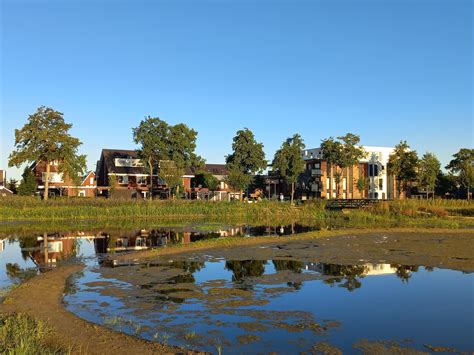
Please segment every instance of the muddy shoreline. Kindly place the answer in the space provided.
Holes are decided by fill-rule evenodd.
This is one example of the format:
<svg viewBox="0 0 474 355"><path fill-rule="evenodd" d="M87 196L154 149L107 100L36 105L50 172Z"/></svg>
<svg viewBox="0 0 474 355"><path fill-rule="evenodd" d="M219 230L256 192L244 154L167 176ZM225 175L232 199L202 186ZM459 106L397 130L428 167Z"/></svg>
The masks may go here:
<svg viewBox="0 0 474 355"><path fill-rule="evenodd" d="M72 275L81 271L85 267L81 264L61 266L49 272L37 276L11 291L6 299L0 306L0 314L25 313L39 320L45 321L52 327L54 340L65 348L72 348L72 353L86 354L101 354L105 352L117 354L157 354L167 353L172 354L189 353L176 347L166 346L156 343L143 340L90 323L74 315L66 310L62 300L67 279Z"/></svg>
<svg viewBox="0 0 474 355"><path fill-rule="evenodd" d="M431 230L382 229L373 231L357 230L312 232L286 237L257 237L233 239L227 242L225 239L182 246L171 247L110 256L106 262L110 265L125 265L129 264L171 260L183 260L187 259L202 260L209 256L220 258L236 260L260 260L264 259L281 260L293 259L301 261L312 261L316 260L326 263L344 264L351 265L369 263L382 263L425 266L451 269L466 272L474 272L474 230L453 230L435 229Z"/></svg>

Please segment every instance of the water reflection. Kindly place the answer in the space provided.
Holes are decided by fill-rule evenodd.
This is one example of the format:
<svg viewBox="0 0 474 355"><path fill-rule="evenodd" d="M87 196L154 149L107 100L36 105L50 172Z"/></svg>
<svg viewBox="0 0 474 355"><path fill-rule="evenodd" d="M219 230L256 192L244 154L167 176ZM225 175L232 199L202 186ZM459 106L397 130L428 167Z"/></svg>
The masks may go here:
<svg viewBox="0 0 474 355"><path fill-rule="evenodd" d="M75 280L75 289L65 297L69 310L89 320L154 341L162 339L161 335L166 334L168 343L213 352L217 339L227 353L268 352L274 350L285 353L305 352L313 348L315 343L329 340L345 351L353 351L352 345L362 338L392 339L395 333L399 340L409 338L421 339L410 344L422 350L424 343L434 342L440 335L440 330L431 328L433 324L449 324L442 334L455 339L451 344L466 348L466 333L471 315L465 313L470 298L465 295L473 276L452 271L385 263L375 264L345 265L295 260L224 260L208 256L206 260L165 260L116 268L94 267ZM447 299L437 289L441 280L462 291L450 295L450 301L456 305L456 310L438 309ZM417 305L420 300L427 307L437 312L421 312ZM406 297L407 290L403 285L408 281L413 284L410 288L410 297ZM144 331L134 334L133 329L137 324Z"/></svg>

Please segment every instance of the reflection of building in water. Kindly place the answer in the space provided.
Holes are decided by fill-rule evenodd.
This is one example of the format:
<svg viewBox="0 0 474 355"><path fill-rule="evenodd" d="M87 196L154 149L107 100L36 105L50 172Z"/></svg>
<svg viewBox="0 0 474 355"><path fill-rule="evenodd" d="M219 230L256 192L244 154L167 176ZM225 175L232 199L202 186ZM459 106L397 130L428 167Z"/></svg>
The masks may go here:
<svg viewBox="0 0 474 355"><path fill-rule="evenodd" d="M6 239L0 239L0 252L4 251L6 247Z"/></svg>
<svg viewBox="0 0 474 355"><path fill-rule="evenodd" d="M37 247L31 251L30 255L36 264L54 264L76 254L77 238L76 236L63 236L58 234L45 236L47 239L45 244L44 237L37 237Z"/></svg>
<svg viewBox="0 0 474 355"><path fill-rule="evenodd" d="M358 265L338 265L334 264L318 263L309 262L305 264L304 269L310 271L314 271L323 274L328 275L339 276L342 267L346 273L348 269L357 268L357 276L374 276L379 275L394 274L397 272L397 268L392 266L389 264L372 264L370 263ZM337 275L333 274L337 273Z"/></svg>

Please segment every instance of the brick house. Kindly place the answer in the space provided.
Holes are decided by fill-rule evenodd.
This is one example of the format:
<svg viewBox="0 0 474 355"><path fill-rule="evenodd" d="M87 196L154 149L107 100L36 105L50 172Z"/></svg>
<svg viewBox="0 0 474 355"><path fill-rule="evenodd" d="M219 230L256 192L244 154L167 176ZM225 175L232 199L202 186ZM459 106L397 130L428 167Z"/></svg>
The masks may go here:
<svg viewBox="0 0 474 355"><path fill-rule="evenodd" d="M394 151L392 147L379 147L365 146L363 147L368 154L358 164L343 170L338 188L334 174L334 169L323 158L322 148L307 149L302 152L302 156L306 163L306 171L300 176L300 195L304 198L316 197L329 199L333 198L356 199L362 198L385 199L393 199L396 195L396 183L395 178L387 173L387 165L390 154ZM367 187L359 192L358 185L359 179L365 179Z"/></svg>
<svg viewBox="0 0 474 355"><path fill-rule="evenodd" d="M82 178L79 184L76 183L70 178L59 171L59 165L58 161L52 161L50 164L49 189L49 193L54 195L76 197L95 197L97 192L97 185L95 172L91 171L87 173L85 177ZM31 169L35 177L38 189L40 193L44 193L44 185L46 178L46 162L40 161L41 162L36 162L31 165Z"/></svg>

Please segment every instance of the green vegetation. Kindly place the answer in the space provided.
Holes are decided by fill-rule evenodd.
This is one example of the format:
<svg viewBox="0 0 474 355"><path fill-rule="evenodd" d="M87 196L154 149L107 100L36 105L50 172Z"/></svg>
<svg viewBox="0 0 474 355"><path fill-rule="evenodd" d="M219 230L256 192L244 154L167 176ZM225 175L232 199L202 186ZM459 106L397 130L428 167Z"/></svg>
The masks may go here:
<svg viewBox="0 0 474 355"><path fill-rule="evenodd" d="M24 314L13 314L9 315L4 315L0 316L0 354L60 354L71 353L71 349L65 349L52 341L52 330L47 324Z"/></svg>
<svg viewBox="0 0 474 355"><path fill-rule="evenodd" d="M42 162L46 163L46 171L44 187L44 199L48 200L50 173L51 163L57 163L59 172L64 173L74 182L86 171L86 159L85 155L78 155L78 147L82 144L79 139L72 137L68 131L72 128L72 124L69 124L64 121L63 114L48 107L40 106L36 112L28 117L28 122L20 129L15 129L15 149L11 154L9 158L9 166L13 166L20 167L23 163Z"/></svg>
<svg viewBox="0 0 474 355"><path fill-rule="evenodd" d="M359 161L367 155L367 154L363 148L359 146L360 138L359 136L348 132L346 135L338 137L336 141L333 137L322 140L321 147L323 154L323 158L331 165L330 177L332 182L333 175L336 183L336 197L339 198L340 194L340 184L342 180L342 175L345 169L347 169L359 163ZM349 182L352 186L353 181Z"/></svg>
<svg viewBox="0 0 474 355"><path fill-rule="evenodd" d="M305 146L303 141L300 135L296 134L292 137L287 139L276 153L272 165L273 169L277 171L284 180L291 185L291 204L293 204L295 187L297 181L299 176L305 169L305 162L301 154L301 153Z"/></svg>
<svg viewBox="0 0 474 355"><path fill-rule="evenodd" d="M459 152L453 155L453 158L450 162L446 167L448 169L456 176L456 180L458 184L467 190L467 199L470 199L470 194L469 192L471 187L474 186L474 149L461 148Z"/></svg>
<svg viewBox="0 0 474 355"><path fill-rule="evenodd" d="M422 158L419 162L418 173L418 183L419 187L425 190L428 199L429 192L434 192L436 183L437 177L440 171L440 163L436 156L432 153L425 153Z"/></svg>
<svg viewBox="0 0 474 355"><path fill-rule="evenodd" d="M228 184L236 191L240 191L240 198L242 198L242 191L246 189L250 183L252 176L261 171L267 167L267 163L263 149L263 144L256 141L253 132L246 128L239 130L233 139L232 148L234 152L226 157L226 163L229 173L227 180Z"/></svg>
<svg viewBox="0 0 474 355"><path fill-rule="evenodd" d="M309 201L298 206L265 200L258 203L246 204L235 202L215 202L180 200L130 201L120 201L96 199L58 199L45 201L32 197L11 196L0 200L0 220L19 223L0 223L0 233L11 231L26 231L46 229L71 230L111 227L119 228L170 225L177 226L202 225L206 226L247 224L256 225L286 225L297 223L323 228L358 228L418 226L428 228L433 227L456 228L474 225L474 220L466 216L474 216L474 203L464 200L404 200L379 203L362 210L338 211L330 211L325 208L326 202L322 200ZM22 223L31 220L34 224Z"/></svg>
<svg viewBox="0 0 474 355"><path fill-rule="evenodd" d="M389 174L395 176L397 180L397 185L398 197L401 197L402 192L406 192L411 186L414 181L416 181L417 177L418 156L416 151L410 149L410 147L406 141L401 141L395 148L393 154L390 155L387 166Z"/></svg>
<svg viewBox="0 0 474 355"><path fill-rule="evenodd" d="M147 167L151 177L156 171L160 177L169 186L169 190L175 190L179 194L179 182L185 168L190 167L195 168L201 166L203 162L202 158L195 154L197 132L184 124L170 125L164 121L158 118L148 117L141 121L139 126L133 129L133 139L136 144L139 144L138 154L143 162ZM153 182L151 179L148 187L152 188Z"/></svg>
<svg viewBox="0 0 474 355"><path fill-rule="evenodd" d="M35 177L32 171L29 167L26 167L22 175L22 179L17 192L19 195L26 196L30 196L34 195L37 189L37 186Z"/></svg>

